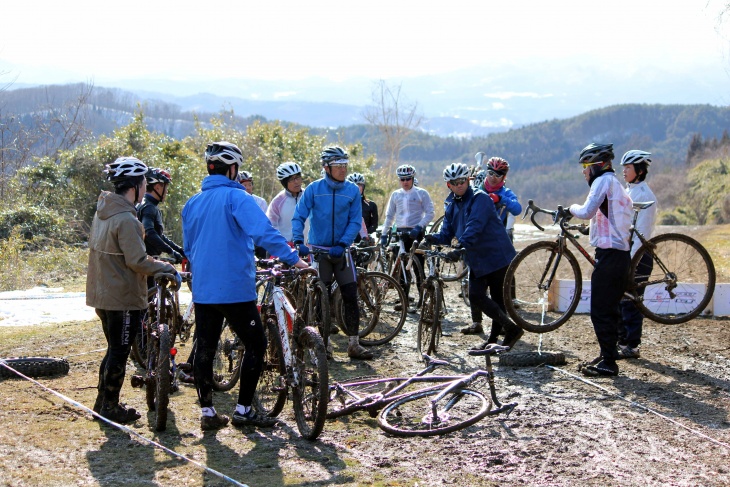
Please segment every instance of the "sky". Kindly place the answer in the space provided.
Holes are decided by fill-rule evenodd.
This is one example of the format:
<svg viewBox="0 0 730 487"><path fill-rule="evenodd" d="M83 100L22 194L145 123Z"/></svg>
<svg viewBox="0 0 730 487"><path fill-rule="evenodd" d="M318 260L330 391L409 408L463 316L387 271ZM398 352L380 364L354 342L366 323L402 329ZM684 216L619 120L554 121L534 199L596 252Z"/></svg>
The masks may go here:
<svg viewBox="0 0 730 487"><path fill-rule="evenodd" d="M0 25L0 85L10 80L20 83L51 83L92 80L97 84L110 84L111 80L149 78L183 80L248 78L274 80L322 77L338 81L351 78L388 79L450 72L465 67L511 63L578 63L636 70L650 63L684 71L705 65L729 66L730 18L723 23L718 19L727 0L617 0L607 1L577 0L441 1L381 0L293 1L289 0L240 2L215 0L193 3L164 0L128 0L121 2L34 0L4 0Z"/></svg>

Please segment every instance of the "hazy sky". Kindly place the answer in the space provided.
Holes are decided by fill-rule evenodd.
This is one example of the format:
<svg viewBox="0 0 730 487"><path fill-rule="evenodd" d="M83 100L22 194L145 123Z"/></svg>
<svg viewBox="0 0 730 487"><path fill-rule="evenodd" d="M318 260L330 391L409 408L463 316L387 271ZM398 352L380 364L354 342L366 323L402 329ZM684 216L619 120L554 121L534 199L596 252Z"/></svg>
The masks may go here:
<svg viewBox="0 0 730 487"><path fill-rule="evenodd" d="M234 1L211 0L193 3L163 0L129 0L122 2L35 0L4 0L0 25L0 71L15 77L20 84L92 79L98 83L121 78L157 77L174 79L225 78L293 79L317 76L338 79L361 77L376 79L448 72L461 67L504 62L567 61L635 68L648 62L685 70L696 64L728 64L728 26L718 22L725 0L615 0L598 2L589 0L427 1L379 0L359 1Z"/></svg>

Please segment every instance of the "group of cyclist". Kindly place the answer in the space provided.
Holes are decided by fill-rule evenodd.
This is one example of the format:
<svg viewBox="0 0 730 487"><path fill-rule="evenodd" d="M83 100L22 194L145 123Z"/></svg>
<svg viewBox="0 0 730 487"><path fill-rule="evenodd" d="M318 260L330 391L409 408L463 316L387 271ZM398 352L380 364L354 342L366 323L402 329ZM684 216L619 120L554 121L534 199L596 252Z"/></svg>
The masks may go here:
<svg viewBox="0 0 730 487"><path fill-rule="evenodd" d="M274 255L287 264L306 269L308 256L328 288L335 280L342 294L349 358L371 360L374 354L358 342L359 315L355 267L349 248L355 242L374 234L378 223L378 207L365 197L365 178L359 173L348 174L349 155L339 146L326 147L321 154L322 177L303 188L302 169L297 162L287 162L277 167L277 177L284 189L269 203L253 194L253 174L241 169L244 159L239 147L223 140L207 145L204 156L208 175L202 180L201 190L185 203L182 213L184 247L165 237L159 205L164 202L172 178L166 170L151 168L134 157L121 157L105 167L105 178L114 185L114 192L101 191L91 229L86 301L99 315L107 342L107 352L101 364L94 412L119 423L134 422L141 414L119 402L127 358L147 302L148 277L160 272L177 273L172 265L154 257L167 252L177 264L186 258L194 270L193 299L197 310L194 346L186 368L192 373L201 409L201 429L214 430L228 425L230 417L217 413L213 405L213 360L225 318L245 346L238 401L233 416L233 425L271 426L277 421L257 413L251 406L267 344L256 302L254 255ZM461 331L465 334L483 334L482 312L492 319L491 331L480 349L504 336L502 344L512 348L524 333L505 313L503 286L505 273L516 253L508 226L509 216L522 212L516 195L505 185L510 163L499 157L488 158L480 151L475 172L464 163L454 163L444 168L443 177L450 194L444 202L444 221L438 234L425 232L435 213L429 192L415 185L416 167L406 164L395 169L401 187L392 193L386 208L381 244L386 246L394 228L408 249L412 243L450 245L456 237L458 248L448 254L453 260L462 257L468 266L472 324ZM619 184L611 164L613 153L611 144L591 144L579 154L591 190L584 205L571 205L570 215L591 220L591 244L596 247L597 264L592 279L591 317L600 348L599 358L581 367L586 375L617 375L616 359L638 357L641 334L641 314L628 303L620 303L630 259L628 236L632 198L655 199L644 181L651 161L647 152L629 150L622 160L629 193ZM654 222L655 209L638 222L640 230L649 238Z"/></svg>

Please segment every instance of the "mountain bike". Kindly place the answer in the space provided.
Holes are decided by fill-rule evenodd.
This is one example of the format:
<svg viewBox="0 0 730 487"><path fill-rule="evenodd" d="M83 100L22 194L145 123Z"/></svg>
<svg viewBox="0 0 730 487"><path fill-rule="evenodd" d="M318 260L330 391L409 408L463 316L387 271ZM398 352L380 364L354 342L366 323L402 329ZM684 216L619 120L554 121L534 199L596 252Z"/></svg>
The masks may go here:
<svg viewBox="0 0 730 487"><path fill-rule="evenodd" d="M495 343L482 350L470 350L468 355L485 357L486 370L479 369L470 374L437 376L429 375L439 366L450 365L447 361L436 359L424 354L425 368L411 377L380 377L358 378L334 383L330 386L329 403L327 418L335 418L351 414L357 411L367 411L371 417L378 416L378 425L385 431L397 436L431 436L449 433L469 426L489 415L508 414L516 407L516 403L503 404L497 399L491 356L510 350ZM486 379L490 390L490 398L470 387L482 379Z"/></svg>
<svg viewBox="0 0 730 487"><path fill-rule="evenodd" d="M359 313L360 317L359 336L360 345L367 346L382 345L392 340L401 331L407 317L407 308L408 298L396 279L385 273L372 271L357 266L356 271ZM337 322L344 327L344 305L339 287L336 282L333 282L331 292L331 303ZM360 252L367 252L370 248L351 247L356 263Z"/></svg>
<svg viewBox="0 0 730 487"><path fill-rule="evenodd" d="M257 386L254 403L258 411L271 417L277 416L283 409L290 389L292 393L294 413L298 428L303 437L310 440L316 439L323 429L326 415L328 391L328 368L325 345L316 328L308 326L303 313L297 313L284 287L284 282L287 278L304 279L317 274L315 269L284 269L278 264L268 269L257 271L257 276L263 284L261 311L268 343L262 373Z"/></svg>
<svg viewBox="0 0 730 487"><path fill-rule="evenodd" d="M418 259L414 259L413 265L408 268L407 265L412 257L404 245L402 237L406 232L395 231L391 234L387 248L383 250L386 256L387 269L385 272L395 279L401 286L408 297L407 306L412 313L416 311L410 308L410 301L416 301L416 308L421 306L422 302L421 285L425 276L422 264Z"/></svg>
<svg viewBox="0 0 730 487"><path fill-rule="evenodd" d="M545 231L534 219L538 213L549 214L560 229L556 241L542 241L529 245L518 254L508 268L504 283L505 304L507 311L517 325L528 331L542 333L557 329L571 317L580 302L582 290L582 276L579 264L567 246L568 241L595 267L595 261L577 241L579 235L571 233L577 231L587 236L589 230L585 224L576 225L569 223L571 215L559 205L557 211L538 208L531 199L522 219L529 214L532 222L539 230ZM634 214L630 231L630 246L636 237L643 243L631 261L629 281L624 297L633 301L645 317L662 324L677 324L687 322L704 311L713 295L715 284L715 268L709 253L701 244L689 236L671 233L662 234L647 240L635 227L639 212L655 202L634 202ZM647 273L641 262L648 255L653 265Z"/></svg>
<svg viewBox="0 0 730 487"><path fill-rule="evenodd" d="M441 324L441 319L447 309L443 294L444 282L439 273L440 261L451 260L439 247L438 250L411 249L411 253L425 255L428 273L422 285L423 302L418 326L417 341L417 349L419 353L431 354L436 352L442 331ZM409 264L416 261L416 259L410 259Z"/></svg>

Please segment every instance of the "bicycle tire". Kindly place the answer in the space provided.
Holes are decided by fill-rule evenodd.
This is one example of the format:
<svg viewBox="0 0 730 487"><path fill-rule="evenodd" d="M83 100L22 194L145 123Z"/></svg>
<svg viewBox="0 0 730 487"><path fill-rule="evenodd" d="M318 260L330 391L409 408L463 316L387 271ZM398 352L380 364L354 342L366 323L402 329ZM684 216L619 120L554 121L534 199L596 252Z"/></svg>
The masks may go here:
<svg viewBox="0 0 730 487"><path fill-rule="evenodd" d="M438 217L431 225L428 231L428 233L438 233L443 223L444 218L444 214L443 216Z"/></svg>
<svg viewBox="0 0 730 487"><path fill-rule="evenodd" d="M469 279L468 275L462 278L459 283L460 284L461 294L462 299L468 308L470 307L469 284ZM468 273L468 267L467 270Z"/></svg>
<svg viewBox="0 0 730 487"><path fill-rule="evenodd" d="M407 297L397 281L387 274L379 272L365 272L358 275L358 303L360 315L359 343L364 346L375 346L387 343L401 332L407 317ZM400 310L396 309L400 303Z"/></svg>
<svg viewBox="0 0 730 487"><path fill-rule="evenodd" d="M462 256L456 262L445 259L439 259L439 265L438 269L440 278L445 282L454 282L463 279L468 274L468 268ZM449 248L441 250L445 252L449 251Z"/></svg>
<svg viewBox="0 0 730 487"><path fill-rule="evenodd" d="M438 422L430 422L432 415L431 402L430 397L441 393L442 389L419 391L392 402L384 407L378 417L378 425L386 432L399 437L407 437L418 436L425 437L445 434L465 428L479 421L489 414L492 403L491 399L479 392L469 389L460 389L449 393L445 396L446 400L445 407L439 411L440 415Z"/></svg>
<svg viewBox="0 0 730 487"><path fill-rule="evenodd" d="M321 338L314 328L307 326L301 332L298 337L294 355L296 371L300 382L293 387L293 402L295 419L302 438L315 441L323 429L326 418L329 389L328 378L328 367L325 347Z"/></svg>
<svg viewBox="0 0 730 487"><path fill-rule="evenodd" d="M262 371L256 389L256 393L254 397L254 404L258 412L270 417L277 417L283 409L287 398L287 388L283 379L286 377L286 367L284 359L283 348L276 321L269 313L265 321L267 344Z"/></svg>
<svg viewBox="0 0 730 487"><path fill-rule="evenodd" d="M167 423L167 410L169 402L169 397L171 385L170 358L171 339L167 324L161 324L158 330L159 338L159 354L157 360L155 371L156 382L155 401L155 431L165 431Z"/></svg>
<svg viewBox="0 0 730 487"><path fill-rule="evenodd" d="M641 299L634 303L645 317L662 324L678 324L686 322L694 318L704 311L712 298L714 292L716 275L713 261L705 248L696 240L686 235L669 233L656 236L648 241L653 249L643 244L632 259L630 277L630 283L635 283L637 279L648 279L649 283L664 280L664 284L646 287ZM648 253L652 256L652 270L648 275L639 271L639 264L643 256ZM675 300L667 299L667 287L679 298Z"/></svg>
<svg viewBox="0 0 730 487"><path fill-rule="evenodd" d="M156 287L148 288L148 307L143 313L140 322L140 327L132 343L130 355L139 367L146 370L148 358L147 351L148 335L147 330L149 326L157 321L155 317L156 313Z"/></svg>
<svg viewBox="0 0 730 487"><path fill-rule="evenodd" d="M308 326L312 326L317 329L326 347L329 343L329 338L332 319L330 307L330 300L326 286L321 280L317 279L311 283L311 287L306 299L306 317L305 322Z"/></svg>
<svg viewBox="0 0 730 487"><path fill-rule="evenodd" d="M214 391L229 391L237 384L241 374L241 367L245 349L243 344L235 333L231 328L227 320L224 320L213 362L213 379L212 386Z"/></svg>
<svg viewBox="0 0 730 487"><path fill-rule="evenodd" d="M542 352L532 352L508 353L499 355L499 364L506 366L528 366L551 365L566 365L566 358L563 352L544 351Z"/></svg>
<svg viewBox="0 0 730 487"><path fill-rule="evenodd" d="M40 357L12 357L2 359L9 366L16 370L14 371L0 365L0 378L10 378L19 377L15 371L29 377L50 377L60 375L66 375L70 369L70 364L65 358Z"/></svg>
<svg viewBox="0 0 730 487"><path fill-rule="evenodd" d="M424 286L424 301L419 320L417 338L417 350L420 356L422 353L431 354L436 352L437 344L437 335L439 328L439 319L441 299L440 288L431 280L427 280Z"/></svg>
<svg viewBox="0 0 730 487"><path fill-rule="evenodd" d="M527 331L541 333L552 331L563 325L572 316L580 301L582 290L582 275L577 260L567 248L563 249L557 270L553 268L558 250L558 242L542 241L529 245L514 258L507 270L504 281L504 302L507 312L517 325ZM546 279L554 269L554 279L547 284ZM562 286L563 282L574 286Z"/></svg>

